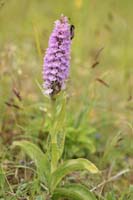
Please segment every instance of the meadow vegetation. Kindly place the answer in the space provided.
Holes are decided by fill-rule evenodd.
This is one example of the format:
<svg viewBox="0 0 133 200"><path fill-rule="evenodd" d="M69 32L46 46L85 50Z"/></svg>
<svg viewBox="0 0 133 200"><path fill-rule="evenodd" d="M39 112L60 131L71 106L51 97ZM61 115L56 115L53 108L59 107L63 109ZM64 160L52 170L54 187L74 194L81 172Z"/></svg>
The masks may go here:
<svg viewBox="0 0 133 200"><path fill-rule="evenodd" d="M43 59L48 43L48 39L53 27L53 22L60 17L62 13L70 18L70 23L75 25L75 35L72 42L71 57L71 68L66 90L67 98L66 109L67 113L65 129L66 137L63 154L60 163L64 161L81 158L89 160L96 165L101 172L97 174L92 174L85 170L81 171L72 172L64 178L60 185L69 184L81 184L90 190L94 196L87 197L88 199L109 200L133 200L133 177L132 173L133 159L133 96L133 81L131 76L133 73L132 60L133 42L133 30L132 26L133 16L132 8L133 4L132 0L105 0L101 1L95 0L27 0L20 1L16 0L0 0L0 200L47 200L51 197L46 196L47 190L37 171L38 169L33 155L26 154L22 150L24 145L32 149L37 148L34 146L30 146L31 142L42 152L46 153L49 132L51 126L51 110L48 98L43 95L42 90L42 71ZM59 116L58 120L59 124L63 124L63 119ZM23 145L18 142L27 141ZM69 194L72 194L73 185ZM57 193L53 199L56 200ZM42 153L39 154L41 159Z"/></svg>

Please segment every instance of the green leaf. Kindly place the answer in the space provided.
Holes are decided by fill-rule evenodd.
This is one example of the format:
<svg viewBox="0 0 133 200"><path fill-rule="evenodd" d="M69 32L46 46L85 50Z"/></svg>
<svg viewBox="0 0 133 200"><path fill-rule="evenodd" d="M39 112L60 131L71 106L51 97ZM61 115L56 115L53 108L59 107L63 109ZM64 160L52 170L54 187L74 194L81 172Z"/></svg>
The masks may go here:
<svg viewBox="0 0 133 200"><path fill-rule="evenodd" d="M89 108L90 108L88 104L84 106L84 107L80 112L75 122L74 127L76 128L80 127L81 123L85 120L84 119L88 113Z"/></svg>
<svg viewBox="0 0 133 200"><path fill-rule="evenodd" d="M112 191L108 193L107 194L105 199L108 200L116 200L114 193L114 191Z"/></svg>
<svg viewBox="0 0 133 200"><path fill-rule="evenodd" d="M30 158L34 161L37 168L37 170L40 180L44 182L47 186L49 182L49 180L50 168L48 160L47 155L42 152L37 145L34 144L28 141L24 141L24 140L22 141L15 141L13 144L13 146L17 146L21 147Z"/></svg>
<svg viewBox="0 0 133 200"><path fill-rule="evenodd" d="M103 157L100 162L102 165L102 166L104 165L111 160L111 162L113 157L114 162L118 157L118 150L117 152L115 146L117 146L122 139L122 134L123 133L119 132L117 134L109 139L108 140L106 144L106 148L105 146Z"/></svg>
<svg viewBox="0 0 133 200"><path fill-rule="evenodd" d="M69 174L74 171L79 170L87 170L92 173L98 173L99 171L95 165L93 163L86 159L80 158L78 159L74 159L66 161L58 167L58 169L54 172L53 173L51 177L51 191L55 191L54 190L59 183L62 179L63 178L68 174Z"/></svg>
<svg viewBox="0 0 133 200"><path fill-rule="evenodd" d="M2 192L3 194L4 190L5 182L5 177L4 172L2 166L0 166L0 194Z"/></svg>
<svg viewBox="0 0 133 200"><path fill-rule="evenodd" d="M53 200L57 200L62 198L66 198L72 200L96 200L95 196L84 186L79 184L71 184L69 185L61 188L57 188L54 192L52 199Z"/></svg>
<svg viewBox="0 0 133 200"><path fill-rule="evenodd" d="M40 195L41 196L37 196L35 200L44 200L44 196Z"/></svg>
<svg viewBox="0 0 133 200"><path fill-rule="evenodd" d="M51 135L51 166L52 172L57 169L58 162L61 156L64 149L65 133L64 129L65 125L66 113L66 96L64 92L62 95L58 96L58 98L56 98L56 101L52 102L52 110L53 114L52 115L53 119L52 120L50 133Z"/></svg>

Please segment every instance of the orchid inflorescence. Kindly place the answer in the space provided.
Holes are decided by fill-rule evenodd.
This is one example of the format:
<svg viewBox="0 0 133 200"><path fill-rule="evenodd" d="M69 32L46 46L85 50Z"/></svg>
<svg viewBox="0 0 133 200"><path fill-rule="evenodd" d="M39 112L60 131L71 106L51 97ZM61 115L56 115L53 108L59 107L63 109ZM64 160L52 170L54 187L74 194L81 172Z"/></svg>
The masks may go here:
<svg viewBox="0 0 133 200"><path fill-rule="evenodd" d="M69 23L68 18L62 15L61 15L60 19L55 22L55 26L53 31L49 39L49 42L48 47L46 51L46 53L44 57L43 74L44 83L43 86L45 91L43 92L46 94L53 96L61 91L61 90L65 88L65 81L67 80L69 73L70 61L70 57L71 37L71 33L70 29L71 25Z"/></svg>

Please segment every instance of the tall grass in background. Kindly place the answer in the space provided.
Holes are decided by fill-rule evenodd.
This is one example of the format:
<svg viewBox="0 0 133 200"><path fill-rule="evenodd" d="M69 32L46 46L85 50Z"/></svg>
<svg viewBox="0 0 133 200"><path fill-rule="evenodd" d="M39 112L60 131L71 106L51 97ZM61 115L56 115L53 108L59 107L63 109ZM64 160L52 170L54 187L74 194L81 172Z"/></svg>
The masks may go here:
<svg viewBox="0 0 133 200"><path fill-rule="evenodd" d="M75 37L73 41L72 52L71 71L71 75L68 81L68 91L70 101L68 111L65 149L63 155L63 159L83 157L91 159L99 168L104 170L102 177L107 178L112 173L130 168L132 164L131 156L133 151L132 142L133 125L132 118L132 90L133 86L132 77L132 57L133 35L132 20L133 16L132 11L132 0L109 0L105 1L89 0L74 0L70 1L66 0L57 0L56 3L52 0L45 1L39 0L20 1L14 0L4 0L0 2L0 131L1 137L0 142L1 146L0 159L3 163L6 160L14 159L14 150L10 150L10 144L16 139L21 138L31 140L38 144L43 151L47 149L45 143L48 133L49 124L45 117L50 115L49 109L47 109L48 101L43 99L43 96L38 88L42 83L42 58L46 48L49 35L52 29L53 21L63 13L69 17L71 23L75 25ZM121 199L124 198L132 181L130 175L121 180L117 185L110 184L105 191L114 191L121 195L121 188L125 187ZM14 93L14 88L21 92L22 102L17 98ZM104 195L107 200L113 199L115 195L112 192ZM94 187L88 183L87 183L90 189ZM105 192L101 189L98 195ZM94 180L94 186L99 180ZM0 168L0 175L4 170ZM2 181L5 177L2 175ZM15 107L16 105L20 108Z"/></svg>

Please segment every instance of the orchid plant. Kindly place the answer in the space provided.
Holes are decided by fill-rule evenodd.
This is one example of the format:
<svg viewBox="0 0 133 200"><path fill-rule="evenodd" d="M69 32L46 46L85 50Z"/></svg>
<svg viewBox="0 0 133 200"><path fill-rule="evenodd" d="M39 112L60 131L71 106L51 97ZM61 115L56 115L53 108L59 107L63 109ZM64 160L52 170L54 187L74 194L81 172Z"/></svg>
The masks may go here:
<svg viewBox="0 0 133 200"><path fill-rule="evenodd" d="M96 200L96 197L86 187L81 184L61 184L62 179L67 175L71 173L76 170L87 170L91 173L99 173L99 171L93 163L86 159L81 158L68 160L63 162L61 159L64 148L65 136L65 127L66 117L67 96L65 92L65 83L69 75L70 59L70 51L72 35L71 26L69 23L68 18L62 15L61 15L60 19L55 22L55 26L49 40L49 46L47 50L44 58L43 75L44 82L43 86L44 94L48 96L51 104L51 123L49 132L49 136L47 142L47 150L45 153L36 145L28 141L23 140L19 141L15 141L13 145L21 147L24 152L35 162L38 178L39 176L40 183L44 185L46 194L45 199L48 200L68 199L75 200Z"/></svg>

